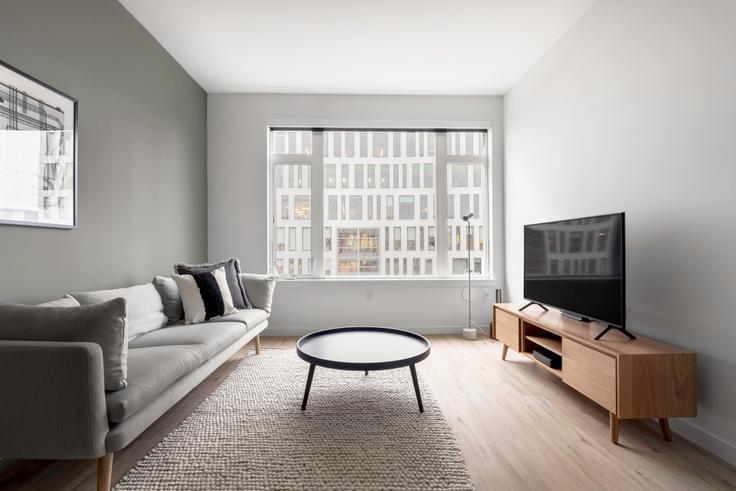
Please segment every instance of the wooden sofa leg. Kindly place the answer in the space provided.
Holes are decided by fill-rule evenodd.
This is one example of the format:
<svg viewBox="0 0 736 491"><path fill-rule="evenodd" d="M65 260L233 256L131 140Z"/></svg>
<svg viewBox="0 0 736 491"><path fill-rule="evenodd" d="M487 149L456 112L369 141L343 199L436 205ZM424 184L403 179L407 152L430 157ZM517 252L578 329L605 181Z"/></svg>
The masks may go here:
<svg viewBox="0 0 736 491"><path fill-rule="evenodd" d="M111 487L111 482L113 459L113 453L109 453L97 459L97 491L109 491Z"/></svg>
<svg viewBox="0 0 736 491"><path fill-rule="evenodd" d="M256 354L260 354L261 348L261 346L260 335L259 335L255 337L255 346Z"/></svg>

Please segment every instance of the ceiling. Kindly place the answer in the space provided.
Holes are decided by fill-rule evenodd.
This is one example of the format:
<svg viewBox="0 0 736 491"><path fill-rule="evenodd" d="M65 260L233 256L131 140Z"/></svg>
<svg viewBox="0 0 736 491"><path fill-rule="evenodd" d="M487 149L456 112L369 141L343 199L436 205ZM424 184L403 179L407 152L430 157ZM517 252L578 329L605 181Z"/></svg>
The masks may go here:
<svg viewBox="0 0 736 491"><path fill-rule="evenodd" d="M311 0L119 0L208 93L268 92L281 93L483 95L506 93L552 46L596 0Z"/></svg>

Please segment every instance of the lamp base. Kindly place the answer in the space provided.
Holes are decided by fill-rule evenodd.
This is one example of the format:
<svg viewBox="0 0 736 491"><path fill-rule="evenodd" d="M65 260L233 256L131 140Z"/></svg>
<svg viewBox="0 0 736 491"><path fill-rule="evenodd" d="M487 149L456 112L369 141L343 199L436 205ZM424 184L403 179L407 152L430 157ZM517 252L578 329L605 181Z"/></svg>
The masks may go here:
<svg viewBox="0 0 736 491"><path fill-rule="evenodd" d="M462 337L467 340L476 340L478 331L476 328L463 328L462 331Z"/></svg>

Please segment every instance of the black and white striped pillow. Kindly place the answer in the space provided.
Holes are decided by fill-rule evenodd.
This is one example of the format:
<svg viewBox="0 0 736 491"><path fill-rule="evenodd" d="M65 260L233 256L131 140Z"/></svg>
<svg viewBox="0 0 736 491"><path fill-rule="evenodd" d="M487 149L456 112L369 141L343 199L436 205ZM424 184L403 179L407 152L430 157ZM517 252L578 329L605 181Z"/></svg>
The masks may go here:
<svg viewBox="0 0 736 491"><path fill-rule="evenodd" d="M228 286L226 274L224 268L220 267L212 271L172 276L178 287L182 300L185 316L185 324L199 323L213 318L237 312L233 305L233 300Z"/></svg>

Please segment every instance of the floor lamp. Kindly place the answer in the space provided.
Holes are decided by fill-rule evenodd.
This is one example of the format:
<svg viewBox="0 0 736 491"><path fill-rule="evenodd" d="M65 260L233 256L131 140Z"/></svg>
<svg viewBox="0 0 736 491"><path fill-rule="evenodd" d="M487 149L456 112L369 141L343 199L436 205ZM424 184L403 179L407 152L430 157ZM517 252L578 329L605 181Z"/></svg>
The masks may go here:
<svg viewBox="0 0 736 491"><path fill-rule="evenodd" d="M463 338L473 340L477 338L477 331L480 330L472 325L472 302L471 293L472 289L471 280L471 275L473 271L471 264L471 252L470 241L472 240L470 219L474 217L474 213L470 213L463 216L461 219L467 223L466 232L466 248L468 252L468 261L466 270L468 277L467 295L468 309L468 324L467 328L463 328Z"/></svg>

